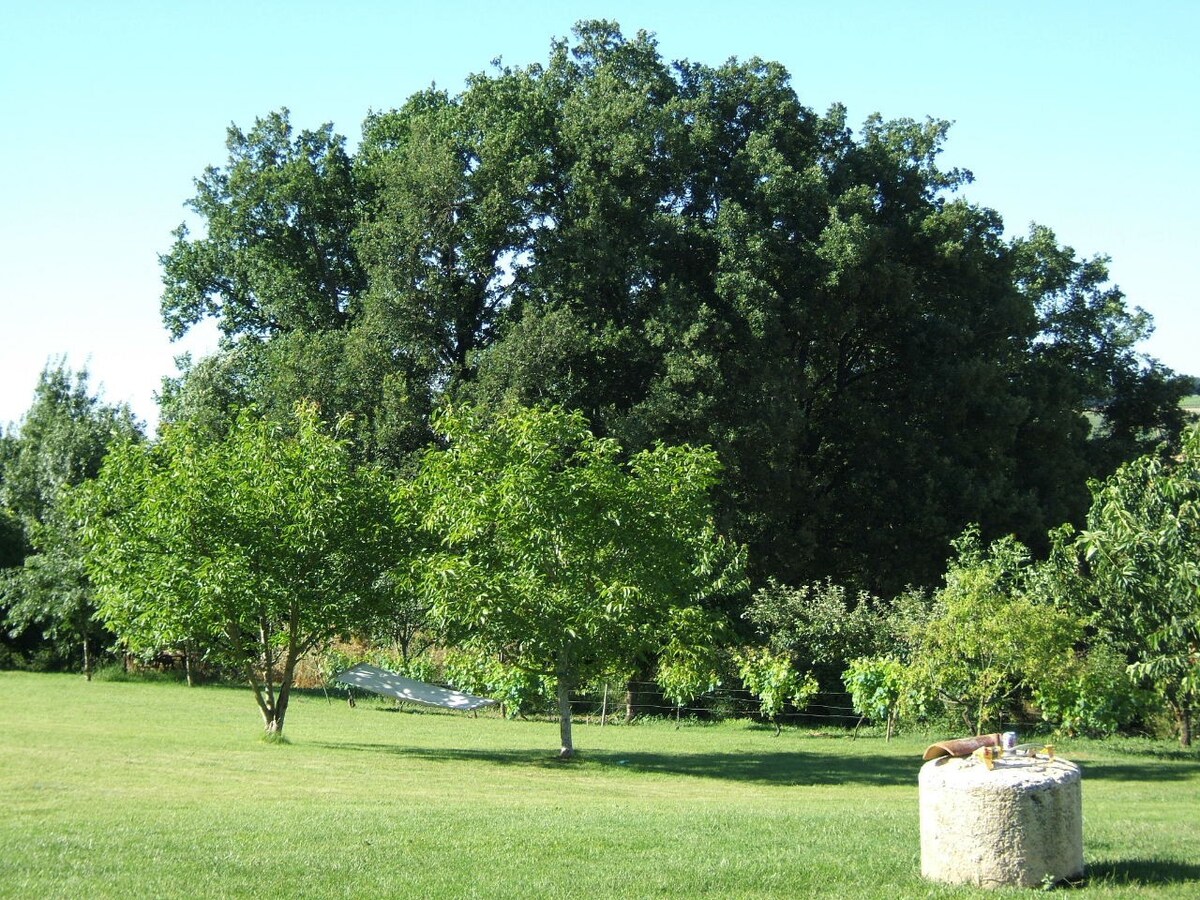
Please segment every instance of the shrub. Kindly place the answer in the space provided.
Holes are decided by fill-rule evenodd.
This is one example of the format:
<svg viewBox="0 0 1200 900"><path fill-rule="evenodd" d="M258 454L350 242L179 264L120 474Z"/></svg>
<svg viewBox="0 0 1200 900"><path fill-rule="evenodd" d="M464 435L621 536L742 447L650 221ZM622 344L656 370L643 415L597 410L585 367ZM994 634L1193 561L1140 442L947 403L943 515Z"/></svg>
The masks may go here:
<svg viewBox="0 0 1200 900"><path fill-rule="evenodd" d="M904 664L894 657L882 656L878 657L861 657L852 661L843 675L843 681L850 695L855 710L861 717L876 721L886 721L886 740L890 741L896 721L898 708L903 695L905 671Z"/></svg>
<svg viewBox="0 0 1200 900"><path fill-rule="evenodd" d="M938 592L929 618L915 627L913 653L905 675L912 708L928 715L941 703L961 714L967 727L982 731L987 724L999 724L1006 709L1020 704L1039 688L1069 677L1074 665L1073 647L1082 634L1081 622L1040 598L1038 575L1024 547L1010 536L983 548L977 529L969 529L955 544L959 556L950 564L945 587Z"/></svg>
<svg viewBox="0 0 1200 900"><path fill-rule="evenodd" d="M551 678L526 671L507 664L493 656L468 650L447 651L444 661L444 677L448 683L461 690L496 700L502 705L502 711L506 717L547 712L553 708L555 700L555 686Z"/></svg>
<svg viewBox="0 0 1200 900"><path fill-rule="evenodd" d="M1034 701L1046 721L1054 723L1061 732L1072 736L1080 734L1097 737L1110 735L1127 726L1152 714L1159 704L1153 692L1139 685L1129 674L1124 656L1108 646L1098 645L1080 660L1077 671L1070 678L1044 681L1033 693Z"/></svg>
<svg viewBox="0 0 1200 900"><path fill-rule="evenodd" d="M754 625L759 638L775 653L790 655L799 669L813 672L826 689L837 690L839 677L850 659L884 652L888 649L889 635L883 601L866 592L852 594L842 586L827 580L794 587L781 584L772 579L767 586L756 592L743 617Z"/></svg>
<svg viewBox="0 0 1200 900"><path fill-rule="evenodd" d="M746 689L758 698L762 715L775 724L777 735L781 730L779 718L788 703L801 711L819 690L819 685L810 671L802 675L796 670L788 656L774 653L766 648L749 648L736 655L740 676Z"/></svg>

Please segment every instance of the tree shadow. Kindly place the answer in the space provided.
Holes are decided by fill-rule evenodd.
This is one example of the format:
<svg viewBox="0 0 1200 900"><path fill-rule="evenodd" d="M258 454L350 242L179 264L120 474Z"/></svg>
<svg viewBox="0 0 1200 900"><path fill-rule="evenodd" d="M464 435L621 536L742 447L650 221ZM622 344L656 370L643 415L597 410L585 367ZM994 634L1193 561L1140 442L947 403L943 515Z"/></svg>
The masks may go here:
<svg viewBox="0 0 1200 900"><path fill-rule="evenodd" d="M1126 859L1122 860L1102 860L1088 866L1087 883L1094 886L1101 883L1118 885L1141 886L1165 885L1200 881L1200 864L1167 859Z"/></svg>
<svg viewBox="0 0 1200 900"><path fill-rule="evenodd" d="M602 768L775 785L833 785L849 783L878 786L916 786L921 760L866 752L846 753L804 750L757 753L683 753L599 750L585 750L573 759L562 761L550 749L468 749L382 744L322 742L320 746L336 751L387 754L432 761L465 762L504 767L521 766L547 768ZM1168 765L1082 761L1083 780L1108 780L1128 782L1175 782L1200 779L1200 763L1172 762Z"/></svg>
<svg viewBox="0 0 1200 900"><path fill-rule="evenodd" d="M1186 748L1176 747L1168 749L1160 746L1142 747L1128 747L1122 746L1119 751L1121 755L1128 756L1146 757L1159 761L1193 763L1200 766L1200 753L1197 748Z"/></svg>
<svg viewBox="0 0 1200 900"><path fill-rule="evenodd" d="M320 743L322 747L335 751L385 754L430 761L461 762L507 767L604 769L728 780L751 784L790 786L814 786L852 783L876 786L916 786L919 761L868 755L845 756L823 752L713 753L661 753L588 750L569 760L561 760L544 750L491 750L438 748L356 743Z"/></svg>
<svg viewBox="0 0 1200 900"><path fill-rule="evenodd" d="M1079 761L1084 780L1116 780L1130 782L1164 782L1200 779L1200 763L1190 764L1173 763L1169 766L1139 765L1135 764Z"/></svg>
<svg viewBox="0 0 1200 900"><path fill-rule="evenodd" d="M606 751L593 754L602 765L659 773L722 779L749 783L787 785L833 785L851 783L878 786L916 786L920 762L898 757L866 755L843 755L826 752L797 751L793 752L775 751L764 753L711 753L689 754L649 753L615 753Z"/></svg>

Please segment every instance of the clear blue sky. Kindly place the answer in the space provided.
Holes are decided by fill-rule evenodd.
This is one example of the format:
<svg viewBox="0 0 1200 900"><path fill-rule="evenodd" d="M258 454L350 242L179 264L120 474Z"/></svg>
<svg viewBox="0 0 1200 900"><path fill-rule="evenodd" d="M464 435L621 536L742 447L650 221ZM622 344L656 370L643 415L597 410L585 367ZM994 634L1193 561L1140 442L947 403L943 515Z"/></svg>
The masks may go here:
<svg viewBox="0 0 1200 900"><path fill-rule="evenodd" d="M206 165L223 163L225 129L286 105L297 128L330 121L354 142L367 110L392 108L430 82L454 91L497 56L514 65L545 60L551 38L565 36L578 18L617 19L627 35L644 28L657 34L663 57L713 63L756 55L785 64L802 103L821 111L840 100L856 124L876 110L887 118L932 116L955 121L944 162L976 173L967 197L998 209L1011 233L1023 233L1031 221L1047 224L1082 255L1110 254L1114 281L1155 317L1159 330L1145 349L1178 371L1200 375L1200 176L1200 52L1200 4L1187 0L1016 2L738 2L383 2L185 2L0 0L0 425L19 420L29 405L37 375L49 359L65 356L73 369L87 365L108 402L128 401L141 419L156 420L153 393L181 350L203 351L214 345L211 332L172 345L160 323L158 253L166 251L196 177Z"/></svg>

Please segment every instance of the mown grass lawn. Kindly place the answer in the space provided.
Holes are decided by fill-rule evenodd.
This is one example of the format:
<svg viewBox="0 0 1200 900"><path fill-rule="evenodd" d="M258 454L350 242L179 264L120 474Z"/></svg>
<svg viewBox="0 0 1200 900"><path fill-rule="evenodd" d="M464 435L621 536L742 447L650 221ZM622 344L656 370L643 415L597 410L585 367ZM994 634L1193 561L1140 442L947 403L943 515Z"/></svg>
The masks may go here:
<svg viewBox="0 0 1200 900"><path fill-rule="evenodd" d="M903 736L886 745L880 737L773 730L744 722L675 727L669 722L577 728L578 761L556 762L556 724L391 709L387 703L360 702L356 709L316 696L297 697L287 717L287 745L263 744L249 692L232 688L82 681L79 677L0 673L0 897L818 897L949 897L998 895L931 885L920 880L916 777L928 735ZM1200 896L1200 755L1150 741L1059 744L1084 770L1085 852L1092 877L1081 893L1094 896Z"/></svg>

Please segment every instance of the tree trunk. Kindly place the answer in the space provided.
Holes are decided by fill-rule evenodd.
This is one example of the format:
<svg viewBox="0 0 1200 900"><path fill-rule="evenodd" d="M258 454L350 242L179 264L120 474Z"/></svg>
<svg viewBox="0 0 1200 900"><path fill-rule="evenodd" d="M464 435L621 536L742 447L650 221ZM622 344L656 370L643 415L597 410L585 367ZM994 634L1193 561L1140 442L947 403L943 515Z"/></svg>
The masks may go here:
<svg viewBox="0 0 1200 900"><path fill-rule="evenodd" d="M283 735L284 722L287 706L287 690L281 687L280 693L276 695L269 683L265 685L256 684L255 689L258 693L260 709L263 717L265 734L268 739L281 739Z"/></svg>
<svg viewBox="0 0 1200 900"><path fill-rule="evenodd" d="M560 669L557 688L558 708L560 720L560 735L561 747L558 755L560 759L571 758L574 754L572 738L572 715L570 703L571 684L568 674Z"/></svg>
<svg viewBox="0 0 1200 900"><path fill-rule="evenodd" d="M632 723L639 712L639 708L644 706L650 699L647 691L639 689L639 683L645 683L653 680L654 674L652 668L644 662L637 665L627 684L624 701L625 707L625 716L624 720L626 724Z"/></svg>
<svg viewBox="0 0 1200 900"><path fill-rule="evenodd" d="M277 705L274 692L269 681L260 680L251 664L247 664L246 671L246 678L252 688L264 722L265 733L272 737L281 735L283 724L283 718Z"/></svg>
<svg viewBox="0 0 1200 900"><path fill-rule="evenodd" d="M272 707L268 712L264 712L264 725L265 735L270 738L278 738L282 737L283 727L283 716L278 707Z"/></svg>
<svg viewBox="0 0 1200 900"><path fill-rule="evenodd" d="M286 678L282 679L279 688L278 696L275 705L275 717L278 723L278 731L282 734L284 719L289 703L292 678L292 673L288 672Z"/></svg>
<svg viewBox="0 0 1200 900"><path fill-rule="evenodd" d="M85 633L82 639L83 661L83 673L86 681L92 681L92 663L90 653L89 641Z"/></svg>
<svg viewBox="0 0 1200 900"><path fill-rule="evenodd" d="M187 680L187 684L188 688L194 688L195 684L192 679L192 641L184 641L184 676Z"/></svg>
<svg viewBox="0 0 1200 900"><path fill-rule="evenodd" d="M187 679L187 684L188 688L194 688L195 684L192 679L192 641L184 641L184 675Z"/></svg>
<svg viewBox="0 0 1200 900"><path fill-rule="evenodd" d="M1179 709L1178 714L1180 726L1180 741L1182 747L1187 748L1191 746L1192 742L1191 713L1191 707L1187 704L1182 704Z"/></svg>

